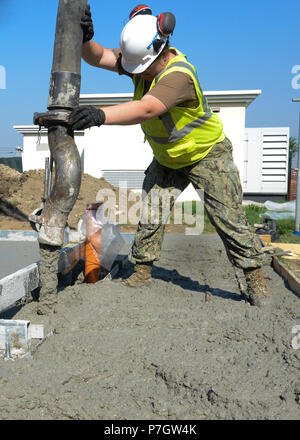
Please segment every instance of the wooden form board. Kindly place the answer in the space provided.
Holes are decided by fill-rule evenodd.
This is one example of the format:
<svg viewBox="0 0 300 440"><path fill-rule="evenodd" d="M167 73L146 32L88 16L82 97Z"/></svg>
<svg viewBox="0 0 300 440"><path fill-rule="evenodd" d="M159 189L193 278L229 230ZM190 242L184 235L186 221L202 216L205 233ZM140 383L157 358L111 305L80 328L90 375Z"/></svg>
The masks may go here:
<svg viewBox="0 0 300 440"><path fill-rule="evenodd" d="M281 263L277 257L273 257L273 267L277 273L285 279L290 289L300 298L300 279L295 276L283 263Z"/></svg>

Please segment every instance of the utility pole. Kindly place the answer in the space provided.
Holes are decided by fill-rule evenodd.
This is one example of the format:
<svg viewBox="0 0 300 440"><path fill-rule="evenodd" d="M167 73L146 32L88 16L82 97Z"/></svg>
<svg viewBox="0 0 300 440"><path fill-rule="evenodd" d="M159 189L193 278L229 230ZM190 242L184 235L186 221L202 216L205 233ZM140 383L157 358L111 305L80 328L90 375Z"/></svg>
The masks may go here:
<svg viewBox="0 0 300 440"><path fill-rule="evenodd" d="M295 226L295 230L296 232L300 232L300 112L299 114L299 121L298 140L298 169L297 184L296 203L296 211ZM300 99L292 99L292 102L300 102Z"/></svg>

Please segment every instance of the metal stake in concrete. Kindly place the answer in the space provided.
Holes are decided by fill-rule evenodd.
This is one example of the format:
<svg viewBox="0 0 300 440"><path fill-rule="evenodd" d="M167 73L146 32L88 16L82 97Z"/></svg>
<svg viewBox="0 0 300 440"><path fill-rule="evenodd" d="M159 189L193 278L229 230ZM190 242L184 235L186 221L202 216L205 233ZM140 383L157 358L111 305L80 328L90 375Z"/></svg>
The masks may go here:
<svg viewBox="0 0 300 440"><path fill-rule="evenodd" d="M295 230L296 232L300 232L300 112L299 114L299 122L298 141L298 171L297 184L296 203L296 213L295 226ZM300 99L293 99L292 102L300 102Z"/></svg>
<svg viewBox="0 0 300 440"><path fill-rule="evenodd" d="M10 337L10 333L8 327L5 331L5 351L4 358L5 360L9 360L13 359L11 355L11 350Z"/></svg>

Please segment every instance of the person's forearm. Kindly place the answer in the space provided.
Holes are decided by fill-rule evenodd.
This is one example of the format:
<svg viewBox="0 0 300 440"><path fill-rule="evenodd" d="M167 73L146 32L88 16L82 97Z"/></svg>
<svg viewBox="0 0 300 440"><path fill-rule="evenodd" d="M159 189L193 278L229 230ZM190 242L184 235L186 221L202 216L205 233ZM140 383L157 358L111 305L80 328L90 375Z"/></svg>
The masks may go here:
<svg viewBox="0 0 300 440"><path fill-rule="evenodd" d="M89 64L98 68L101 62L101 59L104 53L104 47L95 42L91 40L83 44L82 49L82 58Z"/></svg>
<svg viewBox="0 0 300 440"><path fill-rule="evenodd" d="M167 107L159 100L153 96L148 95L143 97L141 101L132 101L122 104L102 108L97 110L94 106L79 106L74 108L69 118L69 125L74 130L83 130L94 126L109 125L132 125L141 123L167 112Z"/></svg>
<svg viewBox="0 0 300 440"><path fill-rule="evenodd" d="M112 49L105 48L99 44L92 40L91 40L83 44L82 52L82 56L85 61L89 64L95 67L101 68L115 72L119 71L118 70L117 65L117 59Z"/></svg>
<svg viewBox="0 0 300 440"><path fill-rule="evenodd" d="M141 101L132 101L126 103L102 108L105 114L105 125L132 125L141 123L154 117L155 116L151 108Z"/></svg>

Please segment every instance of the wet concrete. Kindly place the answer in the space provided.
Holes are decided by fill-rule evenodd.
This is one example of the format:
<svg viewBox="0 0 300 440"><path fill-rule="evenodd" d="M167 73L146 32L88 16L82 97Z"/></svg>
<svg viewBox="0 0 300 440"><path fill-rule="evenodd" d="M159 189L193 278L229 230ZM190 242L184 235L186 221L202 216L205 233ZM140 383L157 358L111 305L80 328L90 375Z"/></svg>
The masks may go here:
<svg viewBox="0 0 300 440"><path fill-rule="evenodd" d="M60 254L60 247L56 247L40 244L40 258L39 273L40 285L38 298L37 313L40 315L51 313L54 309L57 302L58 286L58 266Z"/></svg>
<svg viewBox="0 0 300 440"><path fill-rule="evenodd" d="M121 284L120 280L100 282L94 285L76 284L58 293L55 311L47 315L37 315L35 302L26 305L14 314L14 319L27 319L36 324L44 324L47 337L38 345L33 345L30 356L14 362L0 360L0 419L260 419L300 419L300 351L292 347L292 328L300 323L300 300L286 288L282 279L269 266L264 269L268 286L272 293L272 303L264 309L253 307L242 300L234 270L228 261L222 243L216 235L205 235L194 237L167 235L164 242L162 257L153 269L154 282L145 288L132 289ZM133 270L130 264L124 278Z"/></svg>
<svg viewBox="0 0 300 440"><path fill-rule="evenodd" d="M39 246L37 240L33 241L26 241L0 241L0 279L17 271L31 264L39 261Z"/></svg>

